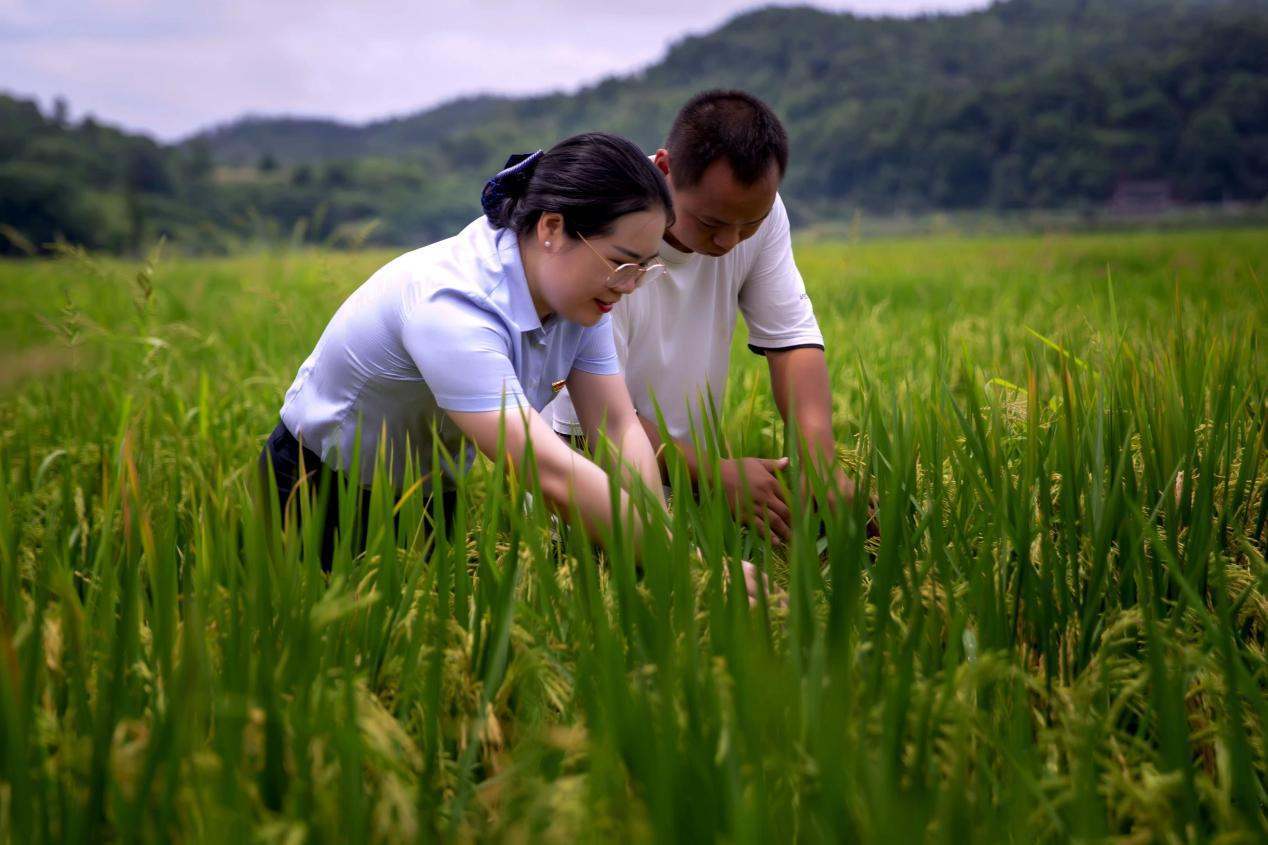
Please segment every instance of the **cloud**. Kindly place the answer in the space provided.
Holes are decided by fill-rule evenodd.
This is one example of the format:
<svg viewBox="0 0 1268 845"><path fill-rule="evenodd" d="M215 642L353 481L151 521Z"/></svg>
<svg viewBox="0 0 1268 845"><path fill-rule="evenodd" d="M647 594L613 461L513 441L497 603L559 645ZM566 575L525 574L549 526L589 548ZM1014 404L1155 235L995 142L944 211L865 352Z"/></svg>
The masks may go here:
<svg viewBox="0 0 1268 845"><path fill-rule="evenodd" d="M53 0L38 3L31 0L0 0L0 45L22 43L54 45L66 40L86 37L105 38L120 41L143 42L155 36L193 35L210 25L215 26L217 14L215 7L191 12L190 8L179 3L165 3L154 0L96 0L90 3Z"/></svg>

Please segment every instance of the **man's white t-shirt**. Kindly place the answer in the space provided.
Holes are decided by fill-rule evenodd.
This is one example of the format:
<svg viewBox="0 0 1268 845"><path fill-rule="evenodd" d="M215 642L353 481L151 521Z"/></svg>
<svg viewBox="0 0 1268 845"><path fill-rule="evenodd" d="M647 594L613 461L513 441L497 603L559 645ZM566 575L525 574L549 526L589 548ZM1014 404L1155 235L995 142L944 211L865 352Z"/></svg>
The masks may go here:
<svg viewBox="0 0 1268 845"><path fill-rule="evenodd" d="M638 414L655 421L657 402L671 437L690 440L693 421L698 431L709 418L710 397L715 408L722 408L729 370L729 358L738 312L743 314L749 330L749 346L756 353L806 346L823 346L823 339L793 257L788 216L780 197L755 234L721 257L681 252L662 241L659 254L668 272L620 300L611 313L617 354L623 365L626 382ZM565 391L542 414L560 433L581 434L576 414Z"/></svg>
<svg viewBox="0 0 1268 845"><path fill-rule="evenodd" d="M432 472L433 430L443 450L457 463L469 465L475 454L469 442L465 454L458 453L462 433L444 412L481 412L543 408L553 396L552 384L565 378L575 369L597 374L615 374L620 371L607 316L589 328L551 315L543 321L538 317L529 291L515 232L491 227L482 217L453 237L395 258L356 290L336 312L287 392L280 415L288 430L332 467L349 472L359 436L361 483L370 483L377 450L383 446L393 482L400 487L407 459L412 461L420 477ZM456 467L434 468L448 475Z"/></svg>

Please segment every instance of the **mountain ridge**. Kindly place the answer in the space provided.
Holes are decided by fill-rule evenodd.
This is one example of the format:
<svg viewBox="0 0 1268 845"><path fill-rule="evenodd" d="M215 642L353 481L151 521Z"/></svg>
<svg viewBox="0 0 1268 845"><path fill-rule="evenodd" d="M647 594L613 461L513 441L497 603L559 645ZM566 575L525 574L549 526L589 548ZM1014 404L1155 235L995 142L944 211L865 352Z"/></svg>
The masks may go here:
<svg viewBox="0 0 1268 845"><path fill-rule="evenodd" d="M237 135L244 128L258 135L261 128L319 122L331 132L358 135L359 155L391 155L413 151L494 119L526 119L540 124L543 115L554 115L562 133L599 127L623 132L648 147L658 143L679 103L652 109L658 128L652 134L620 119L620 105L605 109L596 103L678 89L682 98L706 87L741 87L767 99L786 119L799 117L831 100L832 87L790 97L779 83L778 72L799 64L818 76L848 81L849 93L869 102L895 90L907 96L934 85L952 89L991 83L1016 74L1042 72L1050 66L1108 50L1121 57L1138 57L1179 41L1176 24L1210 22L1226 12L1268 11L1266 0L1007 0L978 11L902 18L864 16L809 7L764 7L741 13L712 32L687 36L672 43L661 60L633 73L606 77L571 94L549 93L521 97L487 94L460 97L414 113L355 123L323 119L255 116L194 135L181 144L206 143L217 162L251 164L267 152L283 163L298 164L339 157L339 151L309 155L288 145L286 138L259 138L245 145ZM908 50L941 52L936 81L918 66L905 73L898 62L886 66L884 54L899 55L905 43ZM1152 32L1147 22L1128 33L1113 25L1136 15L1148 18L1162 10L1170 12ZM1018 26L1043 36L1049 43L1048 52L1035 52L1015 30ZM983 58L982 42L1003 48L994 65ZM1072 25L1084 31L1077 40L1059 31ZM862 72L881 68L870 85ZM1069 53L1059 51L1061 41L1074 42ZM735 71L737 64L754 66L753 72Z"/></svg>
<svg viewBox="0 0 1268 845"><path fill-rule="evenodd" d="M355 126L318 118L251 118L219 127L179 145L165 146L86 120L74 126L63 115L43 115L34 103L0 96L0 222L29 245L65 239L96 248L134 251L161 235L193 249L227 250L246 239L285 237L327 243L414 244L442 237L479 214L479 188L509 153L547 146L578 131L601 129L626 135L650 152L660 145L677 109L696 91L714 87L744 88L767 100L787 125L793 151L782 192L794 224L847 218L860 210L881 215L963 209L1098 209L1122 191L1148 184L1154 203L1268 203L1268 0L1008 0L974 13L905 19L862 17L807 8L766 8L739 15L714 32L679 39L660 61L635 73L609 77L571 94L463 97L430 109ZM17 241L0 237L0 252L13 252Z"/></svg>

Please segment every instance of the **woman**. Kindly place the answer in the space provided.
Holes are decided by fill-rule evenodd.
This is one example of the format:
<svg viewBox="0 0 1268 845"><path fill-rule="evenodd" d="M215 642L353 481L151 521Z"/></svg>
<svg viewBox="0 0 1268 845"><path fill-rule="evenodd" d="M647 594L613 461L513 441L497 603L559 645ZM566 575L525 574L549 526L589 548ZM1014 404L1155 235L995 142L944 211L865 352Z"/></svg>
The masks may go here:
<svg viewBox="0 0 1268 845"><path fill-rule="evenodd" d="M501 446L520 470L530 441L542 494L560 512L578 511L591 534L600 537L613 519L605 470L568 448L537 413L565 381L589 436L605 433L621 455L627 487L635 478L660 496L659 470L649 442L638 421L619 370L607 314L618 299L660 272L657 248L672 217L671 199L662 175L633 143L617 136L593 133L571 137L543 153L515 157L487 184L481 201L485 214L454 237L400 256L375 273L337 311L287 392L279 423L261 454L262 471L272 466L279 500L285 505L302 473L325 467L345 475L357 467L363 515L377 452L382 448L391 479L399 491L408 461L424 479L453 474L454 467L432 467L433 434L446 453L469 464L475 453L459 453L462 440L492 457ZM327 508L321 559L329 568L339 510L332 502Z"/></svg>

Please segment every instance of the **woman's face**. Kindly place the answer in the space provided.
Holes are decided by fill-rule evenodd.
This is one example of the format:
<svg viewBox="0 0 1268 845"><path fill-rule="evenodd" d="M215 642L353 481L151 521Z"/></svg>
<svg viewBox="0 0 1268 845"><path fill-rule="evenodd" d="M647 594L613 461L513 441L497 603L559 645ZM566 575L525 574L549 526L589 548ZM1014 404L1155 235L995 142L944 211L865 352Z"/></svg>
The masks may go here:
<svg viewBox="0 0 1268 845"><path fill-rule="evenodd" d="M530 277L530 288L540 317L550 313L585 326L592 326L619 301L620 297L633 291L635 285L630 281L617 288L608 287L607 281L615 267L628 263L644 264L656 258L667 221L664 211L658 208L628 214L618 218L608 234L586 238L587 243L564 232L562 218L557 214L543 214L533 240L541 256L536 263L536 285Z"/></svg>

